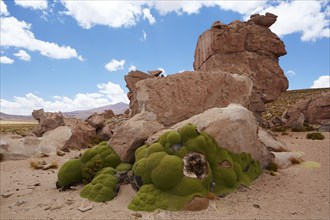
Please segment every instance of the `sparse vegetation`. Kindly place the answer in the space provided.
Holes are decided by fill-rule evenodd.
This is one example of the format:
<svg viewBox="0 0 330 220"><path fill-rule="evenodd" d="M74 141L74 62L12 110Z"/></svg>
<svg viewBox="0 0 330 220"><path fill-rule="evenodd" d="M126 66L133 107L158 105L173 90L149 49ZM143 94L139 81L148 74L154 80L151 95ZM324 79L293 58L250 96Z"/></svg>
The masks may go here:
<svg viewBox="0 0 330 220"><path fill-rule="evenodd" d="M270 171L277 172L278 168L278 165L276 163L272 162L271 162L267 165L266 169Z"/></svg>
<svg viewBox="0 0 330 220"><path fill-rule="evenodd" d="M3 161L4 157L3 153L0 153L0 162Z"/></svg>
<svg viewBox="0 0 330 220"><path fill-rule="evenodd" d="M308 133L306 136L307 139L318 140L323 140L325 138L324 135L318 132L314 132L312 133Z"/></svg>
<svg viewBox="0 0 330 220"><path fill-rule="evenodd" d="M12 121L14 122L8 121L1 121L0 124L0 133L1 135L14 134L25 136L31 134L33 129L37 126L37 123L33 122L18 122Z"/></svg>
<svg viewBox="0 0 330 220"><path fill-rule="evenodd" d="M306 130L307 131L314 131L317 129L313 126L308 124L309 123L304 123L304 127Z"/></svg>
<svg viewBox="0 0 330 220"><path fill-rule="evenodd" d="M276 127L275 127L271 130L274 132L285 132L286 130L287 129L282 126L278 126Z"/></svg>
<svg viewBox="0 0 330 220"><path fill-rule="evenodd" d="M303 127L294 127L290 130L293 132L306 132L306 129Z"/></svg>

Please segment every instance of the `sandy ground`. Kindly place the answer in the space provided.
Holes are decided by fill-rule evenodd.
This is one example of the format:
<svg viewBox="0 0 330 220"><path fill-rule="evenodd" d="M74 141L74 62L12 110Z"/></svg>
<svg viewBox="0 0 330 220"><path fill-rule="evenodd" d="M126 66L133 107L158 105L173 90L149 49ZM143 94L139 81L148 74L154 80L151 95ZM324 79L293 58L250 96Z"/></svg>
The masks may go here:
<svg viewBox="0 0 330 220"><path fill-rule="evenodd" d="M79 197L80 186L75 190L60 192L55 188L58 169L52 170L35 170L30 167L30 160L44 160L48 162L57 161L59 165L69 158L77 156L80 152L71 152L63 157L55 156L16 161L1 161L1 182L0 215L1 219L326 219L330 219L329 188L330 133L323 133L327 139L320 141L312 141L305 138L306 133L290 133L289 137L279 135L280 139L286 143L288 148L293 151L301 151L306 154L302 157L306 161L314 161L322 165L318 168L307 168L301 165L295 165L279 171L279 175L273 176L265 172L248 188L243 188L223 198L211 201L208 209L200 212L179 212L157 211L152 213L131 211L126 208L135 193L129 185L122 186L118 196L112 201L104 203L92 203ZM92 209L85 212L77 210L82 205L93 205ZM7 198L3 197L9 192L14 193Z"/></svg>

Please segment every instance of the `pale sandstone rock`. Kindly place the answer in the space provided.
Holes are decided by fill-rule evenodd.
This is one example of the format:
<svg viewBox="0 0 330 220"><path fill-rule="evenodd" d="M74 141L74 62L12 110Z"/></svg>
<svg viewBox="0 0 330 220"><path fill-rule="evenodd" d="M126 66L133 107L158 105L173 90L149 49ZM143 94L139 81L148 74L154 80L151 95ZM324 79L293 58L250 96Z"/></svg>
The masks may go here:
<svg viewBox="0 0 330 220"><path fill-rule="evenodd" d="M211 135L217 142L221 146L235 153L244 152L250 153L254 159L259 160L263 168L266 167L269 163L273 161L274 156L265 144L260 141L258 135L258 131L259 127L253 113L241 106L236 104L232 104L225 108L215 108L209 109L202 113L194 116L184 121L178 123L172 126L171 129L177 130L189 123L195 124L200 131L204 131ZM162 130L154 135L150 136L146 142L148 144L155 142L161 134L165 133L168 130Z"/></svg>
<svg viewBox="0 0 330 220"><path fill-rule="evenodd" d="M39 124L33 131L34 134L40 137L41 136L46 132L50 130L52 130L60 126L64 126L65 125L64 118L63 114L60 112L56 113L44 112L44 109L40 109L38 110L34 110L32 113L33 118L37 120Z"/></svg>

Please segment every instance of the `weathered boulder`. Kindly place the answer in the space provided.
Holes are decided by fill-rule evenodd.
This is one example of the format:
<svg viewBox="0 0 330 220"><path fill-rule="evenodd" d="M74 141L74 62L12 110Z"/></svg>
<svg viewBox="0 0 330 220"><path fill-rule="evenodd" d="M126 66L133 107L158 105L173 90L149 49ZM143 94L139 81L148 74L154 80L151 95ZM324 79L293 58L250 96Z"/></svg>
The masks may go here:
<svg viewBox="0 0 330 220"><path fill-rule="evenodd" d="M284 114L283 118L286 127L296 127L302 123L307 122L311 124L330 125L330 92L326 92L315 97L310 97L295 104Z"/></svg>
<svg viewBox="0 0 330 220"><path fill-rule="evenodd" d="M136 113L134 106L136 106L136 97L135 99L136 93L136 88L135 84L139 81L149 78L154 78L155 76L148 74L138 70L134 71L132 71L127 74L129 75L125 75L124 78L126 82L126 86L129 90L129 93L128 91L127 96L130 101L130 102L129 106L131 110L131 114L134 115L138 113L137 111Z"/></svg>
<svg viewBox="0 0 330 220"><path fill-rule="evenodd" d="M199 72L201 71L192 72L188 71L176 74L161 78L153 78L144 80L136 83L135 99L131 105L133 112L139 112L148 111L157 114L157 121L162 124L168 126L189 118L197 114L201 113L210 108L217 107L225 107L231 103L237 103L246 107L248 106L253 84L251 79L244 75L233 74L220 71L216 73L212 72Z"/></svg>
<svg viewBox="0 0 330 220"><path fill-rule="evenodd" d="M40 137L41 136L46 132L50 130L52 130L60 126L64 126L65 125L64 118L63 114L61 112L55 113L48 112L44 112L44 109L40 109L38 110L34 110L32 113L33 118L37 120L38 121L38 125L33 131L34 134Z"/></svg>
<svg viewBox="0 0 330 220"><path fill-rule="evenodd" d="M151 75L156 77L160 76L163 71L161 70L152 70L150 71L146 71Z"/></svg>
<svg viewBox="0 0 330 220"><path fill-rule="evenodd" d="M254 15L248 22L235 21L227 25L217 22L214 23L211 28L200 35L197 43L195 52L194 69L202 71L214 71L215 73L221 70L236 74L249 75L253 81L253 91L250 102L249 109L254 112L260 113L265 110L264 103L270 102L276 99L281 92L285 91L288 87L288 81L278 63L278 58L286 54L284 43L267 27L276 21L276 16L267 12L266 16Z"/></svg>
<svg viewBox="0 0 330 220"><path fill-rule="evenodd" d="M64 147L63 145L62 150L75 149L81 149L91 147L96 144L95 141L96 136L96 132L94 128L85 121L75 118L65 118L64 121L65 121L65 125L69 127L71 130L72 134L69 139L69 140L65 142Z"/></svg>
<svg viewBox="0 0 330 220"><path fill-rule="evenodd" d="M122 123L121 125L117 126L110 140L109 141L109 145L113 147L113 148L119 156L122 162L127 162L131 163L134 162L134 156L135 150L139 147L141 147L149 136L165 128L160 124L156 120L156 114L149 112L144 112L137 114L128 120Z"/></svg>
<svg viewBox="0 0 330 220"><path fill-rule="evenodd" d="M258 131L259 127L255 118L252 112L241 106L236 104L232 104L225 108L215 108L209 109L202 113L194 116L188 119L178 123L172 126L171 129L177 130L178 129L186 124L191 123L196 125L200 131L205 131L210 135L218 142L219 146L223 147L235 153L244 152L250 153L253 159L259 160L262 167L266 166L273 160L273 156L270 150L258 139ZM161 134L165 133L168 130L162 130L154 135L150 136L146 142L148 144L155 142Z"/></svg>

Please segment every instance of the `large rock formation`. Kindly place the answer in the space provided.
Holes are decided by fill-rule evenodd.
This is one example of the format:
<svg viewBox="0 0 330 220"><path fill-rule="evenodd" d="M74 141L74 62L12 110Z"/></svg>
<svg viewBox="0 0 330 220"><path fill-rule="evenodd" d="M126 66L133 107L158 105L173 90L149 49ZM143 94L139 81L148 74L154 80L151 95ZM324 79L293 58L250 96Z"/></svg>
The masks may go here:
<svg viewBox="0 0 330 220"><path fill-rule="evenodd" d="M288 87L288 81L278 63L278 58L286 54L284 43L267 27L276 21L276 16L269 13L265 16L253 15L250 20L246 22L234 21L227 25L217 22L214 23L211 28L200 35L197 44L194 57L195 57L194 66L194 70L204 71L221 70L237 74L247 75L254 81L253 93L249 107L251 111L260 113L265 110L264 103L275 100L281 92L285 91Z"/></svg>
<svg viewBox="0 0 330 220"><path fill-rule="evenodd" d="M330 91L319 95L315 97L311 97L301 101L292 106L284 115L283 118L286 127L303 127L303 122L307 122L311 124L330 125Z"/></svg>
<svg viewBox="0 0 330 220"><path fill-rule="evenodd" d="M249 99L251 95L253 83L249 77L243 75L233 74L221 71L217 72L186 72L172 75L163 78L147 79L139 82L135 85L136 93L133 105L133 112L139 112L148 111L156 114L158 122L167 126L171 125L189 118L197 114L201 113L210 108L217 107L225 107L231 103L237 103L247 107L249 103Z"/></svg>
<svg viewBox="0 0 330 220"><path fill-rule="evenodd" d="M227 25L218 21L213 24L211 28L205 32L199 37L196 48L194 66L195 71L172 75L164 78L156 78L138 71L129 73L125 78L129 91L130 107L133 115L143 111L150 111L155 113L159 122L167 126L171 125L214 107L224 107L231 103L238 103L255 113L261 123L261 114L265 109L265 103L275 100L280 94L288 88L288 81L278 63L278 58L286 54L285 45L268 27L275 22L277 16L268 13L264 15L253 15L248 22L235 21Z"/></svg>

